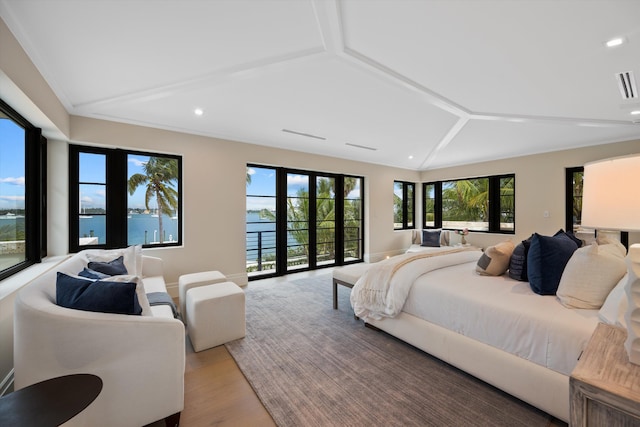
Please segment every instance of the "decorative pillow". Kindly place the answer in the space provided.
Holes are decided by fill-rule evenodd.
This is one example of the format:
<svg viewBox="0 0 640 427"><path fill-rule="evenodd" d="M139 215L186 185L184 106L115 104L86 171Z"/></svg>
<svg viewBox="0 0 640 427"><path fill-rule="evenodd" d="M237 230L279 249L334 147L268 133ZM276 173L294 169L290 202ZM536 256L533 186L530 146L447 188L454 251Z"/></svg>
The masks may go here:
<svg viewBox="0 0 640 427"><path fill-rule="evenodd" d="M74 277L58 272L56 284L56 304L68 308L87 311L122 314L140 315L142 311L136 295L136 283L101 281L94 281L87 279L83 279Z"/></svg>
<svg viewBox="0 0 640 427"><path fill-rule="evenodd" d="M106 278L111 276L107 274L102 273L85 267L82 271L78 273L78 276L90 279L97 280Z"/></svg>
<svg viewBox="0 0 640 427"><path fill-rule="evenodd" d="M563 305L569 308L600 309L611 291L625 274L626 266L624 259L625 253L624 247L620 248L614 244L599 245L595 243L587 247L581 248L575 251L566 265L556 294Z"/></svg>
<svg viewBox="0 0 640 427"><path fill-rule="evenodd" d="M88 261L106 262L118 257L123 256L124 260L124 264L128 272L122 274L130 274L142 277L142 245L136 245L125 248L109 250L89 250L85 251Z"/></svg>
<svg viewBox="0 0 640 427"><path fill-rule="evenodd" d="M621 306L622 300L626 298L625 287L628 277L628 272L619 281L616 285L610 292L599 311L598 316L601 321L607 324L614 325L618 322L619 311Z"/></svg>
<svg viewBox="0 0 640 427"><path fill-rule="evenodd" d="M443 246L449 246L450 244L450 231L448 230L443 230L441 231L440 240L440 245Z"/></svg>
<svg viewBox="0 0 640 427"><path fill-rule="evenodd" d="M482 275L500 276L507 271L512 254L514 250L514 245L512 241L508 240L500 243L494 246L487 247L483 254L477 262L476 272Z"/></svg>
<svg viewBox="0 0 640 427"><path fill-rule="evenodd" d="M110 261L106 262L92 261L88 263L88 269L110 276L120 275L124 275L129 274L124 264L123 256L119 256L119 257Z"/></svg>
<svg viewBox="0 0 640 427"><path fill-rule="evenodd" d="M422 241L421 246L426 247L440 247L440 242L441 230L440 229L436 230L422 230Z"/></svg>
<svg viewBox="0 0 640 427"><path fill-rule="evenodd" d="M578 248L576 243L562 231L552 237L539 235L537 232L533 234L527 257L527 274L532 291L541 295L554 295L558 288L563 271L567 263L573 254Z"/></svg>
<svg viewBox="0 0 640 427"><path fill-rule="evenodd" d="M515 246L514 250L510 259L509 268L509 275L512 279L520 281L528 281L527 268L527 257L531 241L531 237Z"/></svg>
<svg viewBox="0 0 640 427"><path fill-rule="evenodd" d="M143 281L139 276L127 275L121 275L117 276L108 277L108 281L115 282L136 283L136 295L139 303L142 309L142 316L150 316L152 315L150 303L147 296Z"/></svg>

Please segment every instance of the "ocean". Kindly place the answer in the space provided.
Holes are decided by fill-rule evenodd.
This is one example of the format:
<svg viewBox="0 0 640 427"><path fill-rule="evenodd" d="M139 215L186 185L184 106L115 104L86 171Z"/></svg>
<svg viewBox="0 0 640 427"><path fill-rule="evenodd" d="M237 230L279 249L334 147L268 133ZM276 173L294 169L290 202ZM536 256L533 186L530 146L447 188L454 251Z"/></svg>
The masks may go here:
<svg viewBox="0 0 640 427"><path fill-rule="evenodd" d="M158 217L148 214L143 214L131 213L128 218L128 245L147 244L159 241L159 221ZM104 244L106 235L105 228L105 217L98 215L86 215L79 218L79 237L98 237L98 244ZM177 241L178 235L178 219L163 214L164 242Z"/></svg>

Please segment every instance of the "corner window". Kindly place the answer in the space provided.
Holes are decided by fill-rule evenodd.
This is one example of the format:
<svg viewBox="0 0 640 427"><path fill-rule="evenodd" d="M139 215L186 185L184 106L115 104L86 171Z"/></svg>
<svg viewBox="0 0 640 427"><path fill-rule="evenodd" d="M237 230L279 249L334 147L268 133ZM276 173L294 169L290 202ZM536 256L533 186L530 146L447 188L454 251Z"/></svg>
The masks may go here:
<svg viewBox="0 0 640 427"><path fill-rule="evenodd" d="M474 231L480 231L513 233L515 229L515 175L504 175L456 180L432 182L423 184L423 228L468 229Z"/></svg>
<svg viewBox="0 0 640 427"><path fill-rule="evenodd" d="M77 146L70 146L70 251L74 252L88 248L110 248L140 245L148 247L181 245L182 216L181 183L181 160L179 156Z"/></svg>
<svg viewBox="0 0 640 427"><path fill-rule="evenodd" d="M415 205L415 184L413 183L400 181L394 181L394 230L414 229L415 227L414 217Z"/></svg>
<svg viewBox="0 0 640 427"><path fill-rule="evenodd" d="M41 130L36 128L4 102L0 100L0 280L5 278L41 260L42 256L46 255L46 217L45 213L46 187L46 140L41 135Z"/></svg>

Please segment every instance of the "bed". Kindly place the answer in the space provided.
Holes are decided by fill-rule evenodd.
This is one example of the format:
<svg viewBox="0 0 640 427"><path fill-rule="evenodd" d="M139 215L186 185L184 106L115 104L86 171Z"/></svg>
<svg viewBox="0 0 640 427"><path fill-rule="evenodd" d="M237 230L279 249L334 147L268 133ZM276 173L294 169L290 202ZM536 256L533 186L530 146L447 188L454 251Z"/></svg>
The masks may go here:
<svg viewBox="0 0 640 427"><path fill-rule="evenodd" d="M599 309L569 309L563 306L555 295L538 295L531 290L529 283L513 280L506 275L496 276L484 276L476 273L476 266L483 253L475 248L449 248L433 251L420 251L400 256L394 263L418 257L392 273L387 294L393 296L383 302L374 303L372 294L363 296L367 273L352 287L351 300L355 314L367 323L427 352L564 421L569 420L569 376L599 321ZM379 276L372 281L379 283L384 280Z"/></svg>

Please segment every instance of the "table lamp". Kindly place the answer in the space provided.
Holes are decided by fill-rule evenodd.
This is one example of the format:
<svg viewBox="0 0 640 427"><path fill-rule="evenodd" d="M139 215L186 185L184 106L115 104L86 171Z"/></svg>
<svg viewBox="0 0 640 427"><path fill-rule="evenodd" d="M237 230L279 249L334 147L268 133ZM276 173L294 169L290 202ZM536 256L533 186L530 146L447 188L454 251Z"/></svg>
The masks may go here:
<svg viewBox="0 0 640 427"><path fill-rule="evenodd" d="M607 159L586 164L584 170L582 209L581 225L585 227L603 230L622 231L640 231L640 154ZM624 289L628 299L628 306L625 316L627 327L627 338L625 342L625 348L631 363L640 365L640 244L634 244L630 246L626 260L628 269L628 279Z"/></svg>

